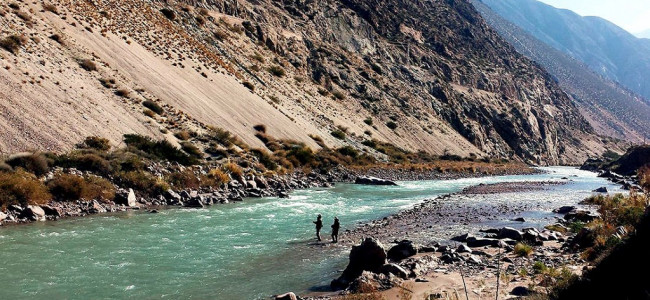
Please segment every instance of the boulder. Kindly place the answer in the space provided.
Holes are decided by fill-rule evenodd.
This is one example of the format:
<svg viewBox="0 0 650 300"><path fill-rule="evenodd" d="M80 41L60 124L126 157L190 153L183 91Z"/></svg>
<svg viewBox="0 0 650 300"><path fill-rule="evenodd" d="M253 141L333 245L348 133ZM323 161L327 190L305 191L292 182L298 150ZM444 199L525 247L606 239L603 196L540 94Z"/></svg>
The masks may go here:
<svg viewBox="0 0 650 300"><path fill-rule="evenodd" d="M419 253L433 253L437 252L437 248L434 246L421 246L418 250Z"/></svg>
<svg viewBox="0 0 650 300"><path fill-rule="evenodd" d="M467 238L471 236L469 233L467 233L462 235L456 236L451 238L452 241L462 242L466 242Z"/></svg>
<svg viewBox="0 0 650 300"><path fill-rule="evenodd" d="M20 216L22 218L26 218L35 221L44 221L45 219L45 213L43 209L41 207L37 206L28 205L22 212Z"/></svg>
<svg viewBox="0 0 650 300"><path fill-rule="evenodd" d="M388 259L395 261L399 261L417 254L417 248L412 241L407 240L403 240L389 250L387 254Z"/></svg>
<svg viewBox="0 0 650 300"><path fill-rule="evenodd" d="M461 253L470 253L472 252L471 248L464 244L460 244L456 250L456 252Z"/></svg>
<svg viewBox="0 0 650 300"><path fill-rule="evenodd" d="M94 214L101 213L105 213L106 211L106 210L97 200L93 200L90 204L88 210L89 213Z"/></svg>
<svg viewBox="0 0 650 300"><path fill-rule="evenodd" d="M518 241L521 241L523 238L523 233L513 228L507 227L505 227L500 229L498 234L497 237L499 239L506 239L506 238Z"/></svg>
<svg viewBox="0 0 650 300"><path fill-rule="evenodd" d="M580 221L581 222L588 223L600 217L598 214L583 210L578 210L565 214L564 219L570 222Z"/></svg>
<svg viewBox="0 0 650 300"><path fill-rule="evenodd" d="M129 207L133 207L136 206L137 199L133 190L134 189L129 189L128 191L123 189L120 189L116 194L114 202L119 205L124 205Z"/></svg>
<svg viewBox="0 0 650 300"><path fill-rule="evenodd" d="M278 193L278 197L281 198L289 198L289 194L286 192L281 191L281 192Z"/></svg>
<svg viewBox="0 0 650 300"><path fill-rule="evenodd" d="M337 290L344 289L348 287L352 281L361 276L364 271L368 271L378 273L383 265L386 264L387 254L382 244L374 238L366 238L359 246L353 246L349 256L349 263L343 273L339 278L332 281L331 285L332 289Z"/></svg>
<svg viewBox="0 0 650 300"><path fill-rule="evenodd" d="M261 189L265 189L269 186L265 178L261 177L255 177L254 180L256 184L257 188Z"/></svg>
<svg viewBox="0 0 650 300"><path fill-rule="evenodd" d="M192 198L185 202L184 201L184 205L185 207L198 208L203 208L204 206L204 199L202 195L197 195L196 197L192 197Z"/></svg>
<svg viewBox="0 0 650 300"><path fill-rule="evenodd" d="M190 199L191 197L190 193L188 191L184 190L180 192L181 199Z"/></svg>
<svg viewBox="0 0 650 300"><path fill-rule="evenodd" d="M18 205L10 205L7 209L8 212L12 212L16 214L21 214L24 209L24 208Z"/></svg>
<svg viewBox="0 0 650 300"><path fill-rule="evenodd" d="M408 273L405 269L400 266L395 264L390 263L382 266L379 272L387 275L392 274L402 279L407 279L408 277Z"/></svg>
<svg viewBox="0 0 650 300"><path fill-rule="evenodd" d="M516 286L510 293L510 294L515 296L522 297L530 295L530 291L527 287L521 286Z"/></svg>
<svg viewBox="0 0 650 300"><path fill-rule="evenodd" d="M0 211L0 221L4 221L8 216L8 215Z"/></svg>
<svg viewBox="0 0 650 300"><path fill-rule="evenodd" d="M180 195L172 190L171 189L167 189L165 192L165 195L164 195L166 199L171 200L171 202L177 203L181 201L182 199L181 195Z"/></svg>
<svg viewBox="0 0 650 300"><path fill-rule="evenodd" d="M574 206L563 206L557 209L553 210L554 213L561 214L566 214L570 212L575 211L577 208Z"/></svg>
<svg viewBox="0 0 650 300"><path fill-rule="evenodd" d="M485 238L481 238L471 237L473 238L468 238L467 242L467 246L471 247L472 248L482 247L491 246L495 246L497 245L499 240L495 239Z"/></svg>
<svg viewBox="0 0 650 300"><path fill-rule="evenodd" d="M388 180L378 178L369 176L361 176L356 178L355 183L355 184L370 185L379 185L394 186L398 186L395 182Z"/></svg>
<svg viewBox="0 0 650 300"><path fill-rule="evenodd" d="M593 192L600 193L608 193L608 189L605 187L600 187L600 188L593 190Z"/></svg>
<svg viewBox="0 0 650 300"><path fill-rule="evenodd" d="M64 215L63 209L62 209L58 207L54 207L49 205L41 206L41 207L44 211L47 217L58 218Z"/></svg>
<svg viewBox="0 0 650 300"><path fill-rule="evenodd" d="M298 300L297 296L292 292L287 293L278 295L277 295L273 298L276 300Z"/></svg>

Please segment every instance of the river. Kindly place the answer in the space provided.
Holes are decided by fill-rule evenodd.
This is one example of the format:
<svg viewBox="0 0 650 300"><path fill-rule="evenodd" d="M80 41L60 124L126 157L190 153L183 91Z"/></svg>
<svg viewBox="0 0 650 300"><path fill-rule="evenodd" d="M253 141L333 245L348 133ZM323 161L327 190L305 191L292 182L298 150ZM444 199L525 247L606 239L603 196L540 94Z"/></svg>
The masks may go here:
<svg viewBox="0 0 650 300"><path fill-rule="evenodd" d="M420 203L425 199L459 191L471 185L512 181L558 180L567 176L571 181L568 185L554 186L545 191L506 194L498 201L536 201L538 209L525 213L525 218L534 224L551 223L554 216L549 210L563 205L573 205L591 194L591 190L604 185L615 192L619 189L592 173L564 167L543 168L547 174L489 177L452 180L402 182L396 187L361 186L341 183L333 188L295 191L289 199L268 198L248 199L242 203L214 206L204 209L168 209L156 214L135 211L0 228L0 299L257 299L288 291L303 292L327 285L346 264L349 248L328 244L322 246L313 244L313 221L319 212L324 216L324 238L328 238L329 226L334 216L341 218L342 232L364 222L383 217Z"/></svg>

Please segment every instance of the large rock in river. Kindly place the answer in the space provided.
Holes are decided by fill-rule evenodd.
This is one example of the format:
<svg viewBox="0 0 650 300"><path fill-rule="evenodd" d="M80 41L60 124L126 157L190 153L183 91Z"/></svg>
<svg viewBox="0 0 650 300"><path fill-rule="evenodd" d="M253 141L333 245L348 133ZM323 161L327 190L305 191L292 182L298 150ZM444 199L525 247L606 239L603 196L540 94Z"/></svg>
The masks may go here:
<svg viewBox="0 0 650 300"><path fill-rule="evenodd" d="M505 228L500 229L498 234L497 237L499 239L510 239L518 241L521 241L523 238L523 233L513 228L507 227L503 227Z"/></svg>
<svg viewBox="0 0 650 300"><path fill-rule="evenodd" d="M406 258L413 256L417 254L417 248L412 241L407 240L403 240L389 250L387 254L388 259L395 261L399 261Z"/></svg>
<svg viewBox="0 0 650 300"><path fill-rule="evenodd" d="M361 176L356 178L355 183L355 184L372 185L379 185L394 186L398 186L395 182L388 180L378 178L369 176Z"/></svg>
<svg viewBox="0 0 650 300"><path fill-rule="evenodd" d="M41 207L37 206L28 205L22 212L20 216L22 218L26 218L35 221L44 221L45 219L45 213L43 209Z"/></svg>
<svg viewBox="0 0 650 300"><path fill-rule="evenodd" d="M134 192L132 188L128 190L120 189L116 194L116 196L114 202L119 205L120 204L130 207L132 207L136 206L136 202L137 200Z"/></svg>
<svg viewBox="0 0 650 300"><path fill-rule="evenodd" d="M365 271L369 271L375 273L379 273L382 266L386 264L387 254L382 244L373 238L366 238L359 246L353 246L349 256L349 263L341 276L331 282L331 288L335 290L339 290L347 288L351 282L360 276Z"/></svg>

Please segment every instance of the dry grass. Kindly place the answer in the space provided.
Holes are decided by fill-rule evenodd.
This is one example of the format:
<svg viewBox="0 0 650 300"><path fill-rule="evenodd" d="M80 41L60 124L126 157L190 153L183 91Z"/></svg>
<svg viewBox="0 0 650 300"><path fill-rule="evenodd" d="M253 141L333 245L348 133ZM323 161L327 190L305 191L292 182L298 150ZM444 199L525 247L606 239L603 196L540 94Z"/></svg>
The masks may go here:
<svg viewBox="0 0 650 300"><path fill-rule="evenodd" d="M23 46L27 43L27 39L25 36L21 35L10 35L0 40L0 48L2 48L12 53L13 54L17 54L21 47Z"/></svg>
<svg viewBox="0 0 650 300"><path fill-rule="evenodd" d="M35 177L34 175L22 170L19 170L15 172L0 172L0 207L4 208L10 205L16 204L21 206L32 205L40 205L48 203L52 199L52 195L48 191L44 184Z"/></svg>
<svg viewBox="0 0 650 300"><path fill-rule="evenodd" d="M515 254L521 257L526 257L531 255L533 251L533 249L531 246L524 243L517 243L514 248L514 254Z"/></svg>
<svg viewBox="0 0 650 300"><path fill-rule="evenodd" d="M55 14L58 14L58 8L54 5L50 3L43 3L42 6L44 11L51 12Z"/></svg>
<svg viewBox="0 0 650 300"><path fill-rule="evenodd" d="M233 177L240 177L243 175L243 171L241 167L236 164L232 163L227 163L223 165L223 170L229 174L233 175Z"/></svg>
<svg viewBox="0 0 650 300"><path fill-rule="evenodd" d="M93 176L85 176L85 177L69 174L56 174L54 178L48 184L48 188L56 200L63 201L74 201L82 199L91 200L112 201L115 197L115 188L113 184L104 178Z"/></svg>

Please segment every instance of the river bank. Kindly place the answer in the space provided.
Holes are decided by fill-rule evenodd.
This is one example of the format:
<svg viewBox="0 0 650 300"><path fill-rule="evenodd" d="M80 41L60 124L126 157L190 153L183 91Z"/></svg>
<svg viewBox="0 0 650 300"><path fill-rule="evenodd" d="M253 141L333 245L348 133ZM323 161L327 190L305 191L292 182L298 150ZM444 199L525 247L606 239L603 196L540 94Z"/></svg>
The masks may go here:
<svg viewBox="0 0 650 300"><path fill-rule="evenodd" d="M488 298L495 297L497 288L497 269L500 270L500 297L515 297L511 293L530 293L529 286L537 276L547 276L550 284L574 275L580 275L589 264L577 253L563 250L572 242L572 236L566 233L566 227L572 219L564 220L565 215L551 212L561 206L576 205L580 208L589 208L577 204L601 184L606 184L611 192L623 191L602 181L583 186L575 174L557 174L553 180L521 182L505 182L494 184L481 184L466 188L462 191L427 200L414 207L384 218L366 223L346 233L344 241L350 247L367 237L372 237L385 246L386 251L399 246L398 241L408 240L419 253L405 260L388 258L390 262L400 266L409 275L396 286L380 293L385 299L394 299L406 292L415 299L448 299L464 299L465 284L470 297ZM362 281L378 291L395 284L389 276L385 278L369 276L364 273ZM504 248L491 247L503 227L520 235L518 240L507 240ZM534 235L535 239L525 242L534 246L527 255L519 255L513 246L526 235ZM307 299L331 299L346 298L337 292L311 293ZM583 190L575 195L564 196L560 201L552 201L548 194L560 196L570 190ZM546 229L546 225L555 225L552 230Z"/></svg>
<svg viewBox="0 0 650 300"><path fill-rule="evenodd" d="M147 210L153 212L158 210L177 207L200 208L207 206L241 202L246 198L277 197L286 198L293 190L322 187L330 187L337 183L352 183L358 176L379 176L392 180L436 180L479 177L483 176L533 174L539 171L524 165L502 165L478 162L473 169L457 167L453 169L425 167L400 169L395 167L351 168L337 167L325 173L313 172L306 174L300 171L282 175L275 174L270 177L250 175L239 176L218 187L211 187L194 190L190 189L176 190L169 189L155 198L136 196L144 194L136 190L117 189L115 201L106 201L94 199L63 202L53 201L45 205L30 206L9 205L4 212L0 212L0 225L13 225L24 224L36 221L51 221L63 218L78 217L107 213L125 212L131 210ZM51 177L56 173L62 173L83 176L84 172L74 169L61 169L50 172L46 177Z"/></svg>

